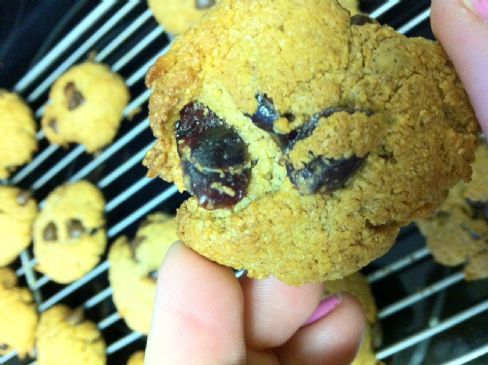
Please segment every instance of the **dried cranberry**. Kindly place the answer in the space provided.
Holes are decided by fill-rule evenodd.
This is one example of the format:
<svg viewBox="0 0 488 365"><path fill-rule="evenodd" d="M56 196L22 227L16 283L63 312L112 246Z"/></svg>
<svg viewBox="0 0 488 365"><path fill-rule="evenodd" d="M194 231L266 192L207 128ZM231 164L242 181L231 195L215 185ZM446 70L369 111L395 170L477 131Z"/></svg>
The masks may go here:
<svg viewBox="0 0 488 365"><path fill-rule="evenodd" d="M268 132L274 133L274 123L279 119L280 115L273 103L272 99L265 94L257 94L256 99L258 103L258 107L255 113L252 115L250 117L253 123L258 127Z"/></svg>
<svg viewBox="0 0 488 365"><path fill-rule="evenodd" d="M365 158L353 156L351 158L335 160L323 157L318 157L314 159L301 169L295 170L291 164L287 164L287 170L290 180L297 188L302 195L310 195L319 192L332 192L342 187L347 180L360 168Z"/></svg>
<svg viewBox="0 0 488 365"><path fill-rule="evenodd" d="M246 145L235 129L229 126L211 110L199 102L190 102L180 112L180 120L175 124L175 129L178 151L186 178L187 189L197 197L200 205L207 209L212 209L232 207L245 197L249 183L251 166Z"/></svg>

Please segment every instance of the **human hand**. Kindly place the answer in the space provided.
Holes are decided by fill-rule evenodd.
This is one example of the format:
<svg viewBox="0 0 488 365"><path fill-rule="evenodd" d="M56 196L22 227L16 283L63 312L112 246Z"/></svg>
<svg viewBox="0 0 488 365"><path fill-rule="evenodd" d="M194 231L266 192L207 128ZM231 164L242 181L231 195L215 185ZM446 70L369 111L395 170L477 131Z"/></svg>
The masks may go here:
<svg viewBox="0 0 488 365"><path fill-rule="evenodd" d="M300 364L313 365L317 364L340 365L349 364L356 354L365 325L363 310L358 302L348 295L332 296L319 304L323 290L322 284L309 284L298 288L288 286L273 278L260 281L247 278L237 280L232 270L207 260L180 243L175 243L168 252L159 273L157 293L152 325L146 352L146 365L211 365L244 364L253 365Z"/></svg>
<svg viewBox="0 0 488 365"><path fill-rule="evenodd" d="M432 0L431 22L434 33L451 59L469 96L478 119L486 135L488 136L488 0Z"/></svg>

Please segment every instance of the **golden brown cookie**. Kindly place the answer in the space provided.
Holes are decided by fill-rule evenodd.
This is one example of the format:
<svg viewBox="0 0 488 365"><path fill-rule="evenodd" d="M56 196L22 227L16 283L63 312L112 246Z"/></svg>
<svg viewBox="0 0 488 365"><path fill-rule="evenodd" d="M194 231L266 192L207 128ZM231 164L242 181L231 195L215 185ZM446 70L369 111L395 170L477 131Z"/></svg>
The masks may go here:
<svg viewBox="0 0 488 365"><path fill-rule="evenodd" d="M115 136L121 123L123 111L129 100L129 92L122 78L117 74L112 72L108 66L89 61L72 67L55 82L50 92L50 102L46 108L41 124L46 136L51 143L58 144L65 146L71 143L78 143L83 145L89 153L96 152L111 142Z"/></svg>
<svg viewBox="0 0 488 365"><path fill-rule="evenodd" d="M85 319L81 309L73 310L64 305L57 305L42 314L40 320L36 333L37 365L102 365L106 364L105 343L103 338L95 323Z"/></svg>
<svg viewBox="0 0 488 365"><path fill-rule="evenodd" d="M378 363L375 356L374 347L375 340L374 335L378 332L375 328L377 320L377 307L369 285L365 277L361 273L356 273L339 280L325 282L325 297L334 293L348 293L354 296L360 302L364 309L366 317L367 325L364 335L363 341L354 360L351 365L374 365Z"/></svg>
<svg viewBox="0 0 488 365"><path fill-rule="evenodd" d="M400 227L419 217L428 216L445 197L450 187L461 179L469 179L479 128L467 97L453 68L439 44L420 38L409 39L364 17L354 18L334 0L302 0L300 8L292 0L222 0L197 25L180 36L167 54L159 59L147 75L147 83L153 90L150 102L150 120L157 142L144 160L151 176L159 176L194 195L178 211L179 237L185 244L214 261L238 269L245 268L253 279L272 275L289 284L299 284L339 278L354 272L387 251L392 245Z"/></svg>
<svg viewBox="0 0 488 365"><path fill-rule="evenodd" d="M32 228L34 220L37 214L37 203L30 192L11 186L0 186L0 266L5 266L13 262L24 249L28 247L32 239Z"/></svg>
<svg viewBox="0 0 488 365"><path fill-rule="evenodd" d="M23 358L33 350L34 346L35 331L38 320L36 307L31 294L27 288L17 287L17 278L14 272L7 268L0 268L0 355L4 355L12 351L16 351L19 357Z"/></svg>
<svg viewBox="0 0 488 365"><path fill-rule="evenodd" d="M130 328L144 334L149 333L156 288L156 280L157 272L166 253L171 244L177 240L175 219L164 214L157 213L149 216L141 225L135 237L130 243L125 236L118 239L110 249L109 258L109 276L110 284L113 290L113 300L118 311Z"/></svg>
<svg viewBox="0 0 488 365"><path fill-rule="evenodd" d="M128 359L127 365L144 365L144 351L139 351L135 353Z"/></svg>
<svg viewBox="0 0 488 365"><path fill-rule="evenodd" d="M417 225L422 233L426 238L427 245L437 262L449 266L465 264L464 274L467 280L488 278L488 145L482 144L476 152L476 159L472 166L473 170L472 181L468 183L460 183L451 190L449 196L432 217L428 219L417 221Z"/></svg>
<svg viewBox="0 0 488 365"><path fill-rule="evenodd" d="M42 272L55 281L61 283L69 283L82 277L97 265L106 247L106 236L104 215L103 215L105 203L102 193L96 186L86 181L81 181L75 183L62 185L49 194L44 208L39 214L34 224L34 254L37 260L36 270Z"/></svg>
<svg viewBox="0 0 488 365"><path fill-rule="evenodd" d="M0 88L0 179L6 179L19 166L31 161L33 155L37 149L36 126L31 110L17 94L8 92Z"/></svg>

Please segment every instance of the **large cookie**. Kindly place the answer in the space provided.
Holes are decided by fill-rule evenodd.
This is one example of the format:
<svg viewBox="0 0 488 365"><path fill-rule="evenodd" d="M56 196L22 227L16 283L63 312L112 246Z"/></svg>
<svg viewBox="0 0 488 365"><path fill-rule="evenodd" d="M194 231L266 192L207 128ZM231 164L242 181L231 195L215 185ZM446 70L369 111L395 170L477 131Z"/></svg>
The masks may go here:
<svg viewBox="0 0 488 365"><path fill-rule="evenodd" d="M13 171L19 166L31 161L33 155L37 149L36 126L31 110L18 95L0 89L0 179L8 178Z"/></svg>
<svg viewBox="0 0 488 365"><path fill-rule="evenodd" d="M14 272L7 268L0 268L0 355L4 355L12 351L16 351L19 357L23 358L34 349L35 332L38 320L38 317L35 304L30 291L26 288L17 287L17 278Z"/></svg>
<svg viewBox="0 0 488 365"><path fill-rule="evenodd" d="M374 351L374 344L381 341L380 334L377 325L377 307L370 287L365 277L358 272L340 280L329 281L325 282L325 297L334 293L348 293L354 296L362 304L366 317L367 325L361 345L355 358L351 365L374 365L378 363Z"/></svg>
<svg viewBox="0 0 488 365"><path fill-rule="evenodd" d="M86 181L81 181L76 183L62 185L49 194L46 200L45 207L39 214L34 224L34 254L37 260L36 270L42 272L55 281L61 283L67 283L77 280L86 274L97 265L106 247L106 239L105 222L103 213L105 205L104 197L97 187Z"/></svg>
<svg viewBox="0 0 488 365"><path fill-rule="evenodd" d="M119 75L112 72L108 66L92 62L86 62L72 67L55 82L49 94L50 102L47 106L41 122L44 133L51 143L58 144L65 146L71 143L81 143L90 154L101 149L112 141L118 131L122 118L122 113L129 100L129 93L124 81Z"/></svg>
<svg viewBox="0 0 488 365"><path fill-rule="evenodd" d="M84 319L82 309L73 310L64 305L57 305L42 314L40 320L36 333L37 365L106 365L105 343L103 338L95 323Z"/></svg>
<svg viewBox="0 0 488 365"><path fill-rule="evenodd" d="M301 0L298 4L290 0L225 0L215 6L199 23L178 38L168 54L159 59L147 75L147 83L153 90L150 102L150 120L157 142L144 160L150 174L174 182L180 190L187 190L194 196L182 205L178 213L180 240L210 259L237 269L246 268L252 278L262 278L273 275L291 285L339 278L354 272L387 251L392 245L400 227L419 217L427 216L445 199L449 188L461 179L469 180L479 128L470 105L452 66L440 46L425 39L409 39L364 17L353 17L334 0Z"/></svg>
<svg viewBox="0 0 488 365"><path fill-rule="evenodd" d="M34 220L37 214L37 203L30 192L11 186L0 186L0 266L4 266L9 264L14 261L23 250L28 247L32 239L32 228Z"/></svg>
<svg viewBox="0 0 488 365"><path fill-rule="evenodd" d="M156 280L157 272L166 253L171 244L177 240L176 231L176 224L173 217L158 213L149 216L141 225L135 237L130 243L125 236L118 239L111 248L109 254L109 276L110 284L113 290L113 298L116 308L130 328L144 334L149 333L156 290Z"/></svg>
<svg viewBox="0 0 488 365"><path fill-rule="evenodd" d="M484 144L477 149L475 161L472 166L473 170L472 181L468 183L460 183L453 188L448 197L433 216L428 219L417 221L418 226L425 237L428 246L436 261L447 266L454 266L465 263L465 277L469 280L488 278L488 146Z"/></svg>

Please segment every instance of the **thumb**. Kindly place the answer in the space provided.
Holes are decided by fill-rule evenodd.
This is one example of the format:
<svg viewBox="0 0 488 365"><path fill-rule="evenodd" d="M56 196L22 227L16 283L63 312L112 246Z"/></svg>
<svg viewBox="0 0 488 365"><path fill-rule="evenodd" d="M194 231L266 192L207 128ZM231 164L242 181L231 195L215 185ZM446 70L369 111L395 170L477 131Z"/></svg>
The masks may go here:
<svg viewBox="0 0 488 365"><path fill-rule="evenodd" d="M488 136L488 20L488 0L432 0L431 20L434 33L451 59L469 96L478 119L486 135Z"/></svg>

